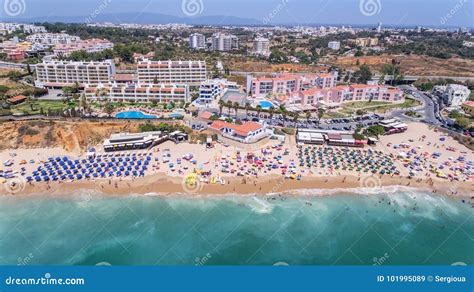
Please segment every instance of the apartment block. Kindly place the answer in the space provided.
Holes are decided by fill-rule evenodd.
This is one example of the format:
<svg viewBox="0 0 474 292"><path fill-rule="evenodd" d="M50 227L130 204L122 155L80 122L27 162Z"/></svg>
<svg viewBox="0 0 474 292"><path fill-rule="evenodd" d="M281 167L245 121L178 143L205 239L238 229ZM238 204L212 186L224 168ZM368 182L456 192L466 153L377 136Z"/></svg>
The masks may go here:
<svg viewBox="0 0 474 292"><path fill-rule="evenodd" d="M339 41L332 41L328 43L328 48L329 48L336 51L340 49L341 45Z"/></svg>
<svg viewBox="0 0 474 292"><path fill-rule="evenodd" d="M36 33L45 33L46 31L45 27L43 26L38 26L30 24L10 23L0 23L0 35L5 35L10 34L17 31L22 31L22 32L27 34Z"/></svg>
<svg viewBox="0 0 474 292"><path fill-rule="evenodd" d="M61 56L66 57L70 55L71 53L79 51L84 51L88 53L94 53L101 52L108 49L112 49L115 45L113 43L107 40L103 39L90 39L86 40L82 40L70 43L61 43L55 45L53 51L56 56Z"/></svg>
<svg viewBox="0 0 474 292"><path fill-rule="evenodd" d="M443 100L446 105L450 107L459 108L462 104L468 100L471 92L468 87L464 86L465 85L453 84L449 84L446 88L446 90L443 95Z"/></svg>
<svg viewBox="0 0 474 292"><path fill-rule="evenodd" d="M137 73L138 81L142 83L173 84L185 84L191 86L199 86L201 82L207 80L207 69L205 61L144 61L137 64Z"/></svg>
<svg viewBox="0 0 474 292"><path fill-rule="evenodd" d="M59 88L66 86L70 86L77 83L81 86L105 83L109 83L112 77L115 73L115 65L111 60L100 62L84 62L62 61L52 60L54 61L44 61L41 63L36 65L36 72L37 76L36 85L40 87Z"/></svg>
<svg viewBox="0 0 474 292"><path fill-rule="evenodd" d="M93 101L96 100L108 100L112 102L128 102L149 103L153 102L160 103L167 103L171 102L178 103L185 103L190 101L189 93L189 89L187 85L167 84L149 84L131 83L127 84L112 83L108 84L102 84L95 86L86 86L85 91L86 99Z"/></svg>
<svg viewBox="0 0 474 292"><path fill-rule="evenodd" d="M196 99L196 104L200 105L204 105L209 104L220 99L224 94L230 90L239 91L239 88L236 82L231 82L225 79L211 79L213 80L208 80L201 83L199 90L199 96L197 100Z"/></svg>
<svg viewBox="0 0 474 292"><path fill-rule="evenodd" d="M80 37L67 34L63 33L38 33L28 36L26 38L28 42L35 43L43 44L52 46L58 44L67 44L79 41L81 40Z"/></svg>
<svg viewBox="0 0 474 292"><path fill-rule="evenodd" d="M239 47L239 39L234 35L222 33L216 33L212 35L212 50L217 51L229 51L240 48Z"/></svg>
<svg viewBox="0 0 474 292"><path fill-rule="evenodd" d="M397 88L393 87L376 85L354 84L353 85L343 86L339 86L328 88L319 88L317 87L302 91L287 99L289 104L300 105L307 106L305 105L317 106L321 105L326 106L338 106L346 102L369 101L379 101L386 102L401 103L405 100L403 92Z"/></svg>
<svg viewBox="0 0 474 292"><path fill-rule="evenodd" d="M338 72L334 72L330 73L310 74L303 75L287 74L283 74L272 77L262 77L254 78L248 75L247 82L247 92L250 92L252 97L256 97L256 98L275 95L282 95L296 93L306 88L316 87L325 88L334 87L338 76Z"/></svg>
<svg viewBox="0 0 474 292"><path fill-rule="evenodd" d="M268 56L270 55L270 42L268 39L260 37L257 37L253 42L253 53L257 55Z"/></svg>
<svg viewBox="0 0 474 292"><path fill-rule="evenodd" d="M203 34L195 33L193 34L191 34L189 38L189 44L190 48L195 49L206 49L206 40L204 35Z"/></svg>

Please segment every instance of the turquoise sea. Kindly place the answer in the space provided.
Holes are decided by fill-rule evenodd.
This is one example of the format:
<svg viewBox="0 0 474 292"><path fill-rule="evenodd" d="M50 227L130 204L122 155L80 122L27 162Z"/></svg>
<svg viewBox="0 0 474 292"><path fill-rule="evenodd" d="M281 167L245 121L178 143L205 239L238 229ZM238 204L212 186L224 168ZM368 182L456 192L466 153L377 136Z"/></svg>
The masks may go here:
<svg viewBox="0 0 474 292"><path fill-rule="evenodd" d="M289 198L279 195L269 198L242 197L208 198L142 196L114 197L81 191L76 194L57 198L32 196L22 197L0 197L0 265L18 265L56 264L66 265L431 265L474 265L474 210L468 201L408 191L400 191L389 194Z"/></svg>

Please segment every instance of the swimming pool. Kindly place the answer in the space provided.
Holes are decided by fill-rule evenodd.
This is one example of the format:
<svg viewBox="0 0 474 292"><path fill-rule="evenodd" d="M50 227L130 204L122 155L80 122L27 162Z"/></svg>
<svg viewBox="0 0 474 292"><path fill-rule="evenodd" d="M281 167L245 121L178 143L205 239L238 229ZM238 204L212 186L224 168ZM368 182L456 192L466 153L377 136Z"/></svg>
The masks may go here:
<svg viewBox="0 0 474 292"><path fill-rule="evenodd" d="M121 119L153 119L157 118L156 116L152 115L148 115L140 111L123 111L125 112L121 112L115 115L116 118Z"/></svg>
<svg viewBox="0 0 474 292"><path fill-rule="evenodd" d="M274 106L271 102L267 101L260 101L259 104L262 108L263 109L269 109L270 107Z"/></svg>

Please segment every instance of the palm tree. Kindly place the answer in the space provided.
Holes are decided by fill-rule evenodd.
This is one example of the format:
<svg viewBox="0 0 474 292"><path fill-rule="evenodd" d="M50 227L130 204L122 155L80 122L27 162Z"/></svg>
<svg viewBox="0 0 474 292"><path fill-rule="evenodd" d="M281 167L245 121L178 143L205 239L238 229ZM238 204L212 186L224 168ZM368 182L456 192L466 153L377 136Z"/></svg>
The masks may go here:
<svg viewBox="0 0 474 292"><path fill-rule="evenodd" d="M223 100L219 100L218 102L219 108L220 115L219 113L220 117L222 114L223 109L225 105L225 102Z"/></svg>
<svg viewBox="0 0 474 292"><path fill-rule="evenodd" d="M294 112L296 113L293 113L293 122L295 123L295 127L296 127L297 123L300 118L300 116L298 112Z"/></svg>
<svg viewBox="0 0 474 292"><path fill-rule="evenodd" d="M245 105L246 115L247 120L248 118L248 113L251 108L251 104L248 102L247 101Z"/></svg>
<svg viewBox="0 0 474 292"><path fill-rule="evenodd" d="M230 113L233 106L233 104L230 100L226 102L226 106L228 109L228 114L230 117Z"/></svg>
<svg viewBox="0 0 474 292"><path fill-rule="evenodd" d="M269 109L269 119L272 120L275 112L275 109L272 105Z"/></svg>
<svg viewBox="0 0 474 292"><path fill-rule="evenodd" d="M318 119L317 121L319 127L319 125L321 120L325 113L325 109L320 107L318 109Z"/></svg>
<svg viewBox="0 0 474 292"><path fill-rule="evenodd" d="M101 87L103 88L98 88L95 93L98 99L101 100L105 97L107 97L109 94L109 90L106 88Z"/></svg>
<svg viewBox="0 0 474 292"><path fill-rule="evenodd" d="M261 105L257 105L256 107L258 118L260 118L260 114L262 110L262 106Z"/></svg>
<svg viewBox="0 0 474 292"><path fill-rule="evenodd" d="M233 105L233 107L235 111L235 117L237 120L238 110L240 106L241 105L237 102L234 102Z"/></svg>
<svg viewBox="0 0 474 292"><path fill-rule="evenodd" d="M86 113L84 112L88 111L89 105L86 97L85 94L82 94L79 101L79 106L83 113Z"/></svg>
<svg viewBox="0 0 474 292"><path fill-rule="evenodd" d="M307 122L308 125L309 123L309 121L311 117L311 112L309 111L308 110L305 114Z"/></svg>

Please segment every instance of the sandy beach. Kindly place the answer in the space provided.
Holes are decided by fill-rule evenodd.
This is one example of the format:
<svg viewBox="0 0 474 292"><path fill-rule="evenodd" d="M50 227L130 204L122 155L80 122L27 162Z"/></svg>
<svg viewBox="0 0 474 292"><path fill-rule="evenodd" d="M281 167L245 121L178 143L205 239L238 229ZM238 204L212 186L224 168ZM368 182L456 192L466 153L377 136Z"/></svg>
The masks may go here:
<svg viewBox="0 0 474 292"><path fill-rule="evenodd" d="M274 141L243 148L216 143L210 150L203 145L185 143L176 145L170 141L149 150L106 154L97 146L97 167L107 168L106 163L112 165L110 161L136 159L140 160L149 159L149 167L143 169L143 175L116 176L111 172L102 174L79 179L62 179L46 181L35 181L31 175L46 165L62 160L66 156L72 160L88 162L84 153L70 153L58 148L16 149L0 151L0 160L12 164L2 170L17 173L15 177L4 181L0 194L9 195L39 194L62 195L82 190L113 195L142 194L173 195L269 195L277 193L323 195L342 193L372 194L398 188L415 188L445 195L462 196L471 196L474 188L470 165L474 159L473 152L456 142L450 137L435 131L420 123L411 123L407 132L401 135L383 136L376 147L367 146L363 149L337 147L298 145L292 136L284 144ZM82 174L89 174L84 168ZM94 167L86 163L89 168Z"/></svg>

